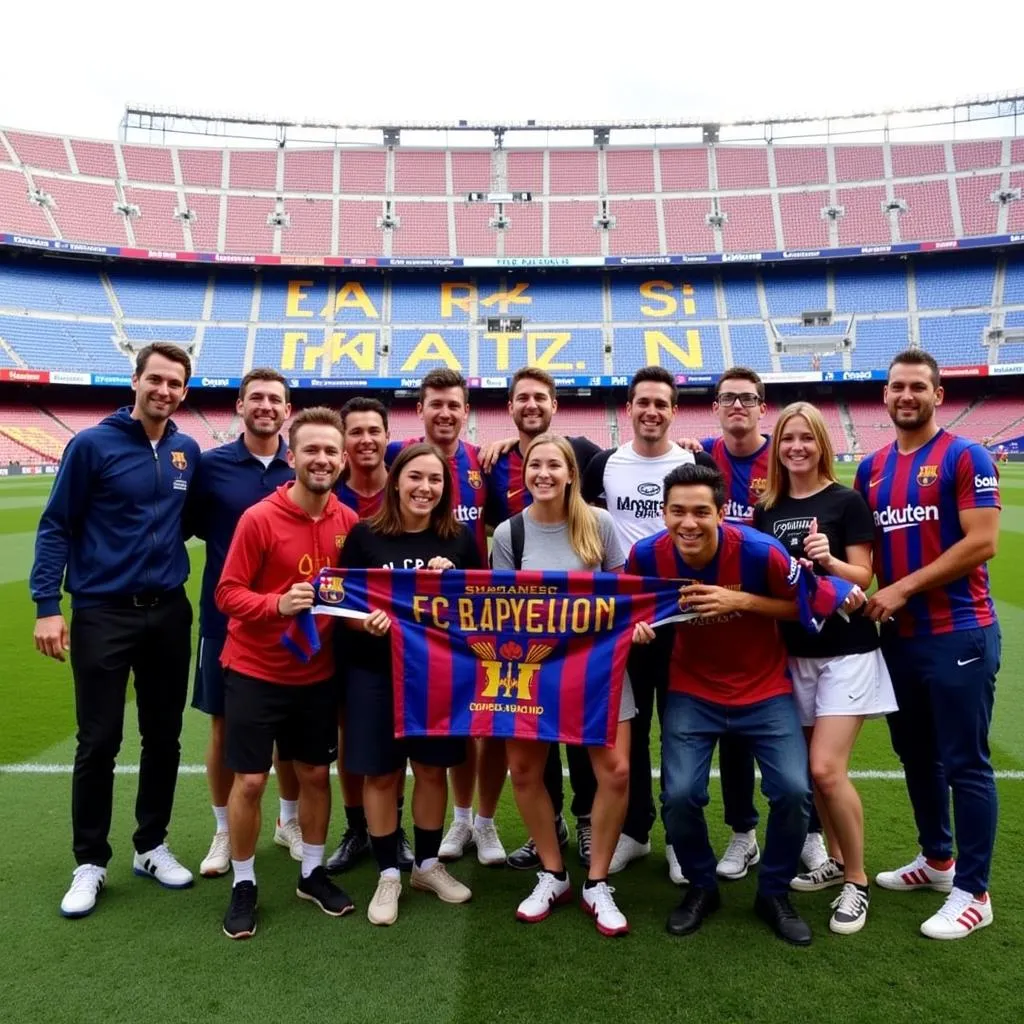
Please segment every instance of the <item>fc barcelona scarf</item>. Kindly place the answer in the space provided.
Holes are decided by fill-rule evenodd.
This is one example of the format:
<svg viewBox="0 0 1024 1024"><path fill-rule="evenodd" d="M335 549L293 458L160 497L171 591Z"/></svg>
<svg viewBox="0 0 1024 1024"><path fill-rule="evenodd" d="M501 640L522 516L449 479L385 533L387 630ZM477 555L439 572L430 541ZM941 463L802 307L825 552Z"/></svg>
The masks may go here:
<svg viewBox="0 0 1024 1024"><path fill-rule="evenodd" d="M371 610L382 609L389 615L396 736L487 736L606 746L614 743L623 681L635 623L659 624L693 617L679 612L678 581L605 573L517 571L323 570L316 581L317 597L312 613L364 618ZM314 654L319 642L311 614L297 617L284 641L299 656Z"/></svg>

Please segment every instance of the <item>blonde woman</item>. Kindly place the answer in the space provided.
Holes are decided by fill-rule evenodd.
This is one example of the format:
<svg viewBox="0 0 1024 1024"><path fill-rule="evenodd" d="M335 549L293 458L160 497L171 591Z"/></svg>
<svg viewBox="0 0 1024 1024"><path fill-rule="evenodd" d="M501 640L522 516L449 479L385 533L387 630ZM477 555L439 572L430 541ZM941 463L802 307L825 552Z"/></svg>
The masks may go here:
<svg viewBox="0 0 1024 1024"><path fill-rule="evenodd" d="M850 753L865 719L897 710L892 685L881 653L877 627L868 619L856 613L847 620L833 615L819 634L811 634L796 623L779 622L790 658L790 671L801 722L807 732L816 805L830 843L831 856L821 867L795 877L791 886L799 891L816 891L842 883L841 895L834 901L830 929L842 935L859 931L866 922L870 896L863 854L863 813L860 798L848 775ZM821 412L808 402L796 402L783 409L775 426L766 493L755 510L754 526L778 539L793 557L811 560L816 572L839 576L867 589L872 579L873 519L861 495L838 482L833 467L834 453Z"/></svg>
<svg viewBox="0 0 1024 1024"><path fill-rule="evenodd" d="M515 568L518 560L523 569L620 572L625 560L609 513L589 506L581 498L579 469L571 444L559 435L544 433L532 440L524 456L524 483L533 500L525 511L499 525L494 535L493 568ZM629 924L614 902L612 888L607 885L608 868L622 827L628 801L630 720L636 711L629 677L624 680L615 745L610 748L588 747L597 784L592 813L592 844L588 877L581 894L581 907L594 918L597 930L605 936L628 934ZM572 900L572 891L559 844L552 801L544 784L544 769L548 754L547 742L509 739L506 744L515 799L542 862L536 887L517 909L517 919L530 923L545 919L555 906ZM516 549L520 535L522 550L518 559Z"/></svg>

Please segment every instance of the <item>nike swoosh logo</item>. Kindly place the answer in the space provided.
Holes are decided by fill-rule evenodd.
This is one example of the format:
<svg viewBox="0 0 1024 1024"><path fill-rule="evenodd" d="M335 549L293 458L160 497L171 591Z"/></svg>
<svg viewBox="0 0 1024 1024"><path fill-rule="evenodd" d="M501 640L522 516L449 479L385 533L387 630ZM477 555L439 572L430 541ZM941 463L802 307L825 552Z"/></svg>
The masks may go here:
<svg viewBox="0 0 1024 1024"><path fill-rule="evenodd" d="M523 488L519 488L517 489L511 489L507 490L507 500L511 500L522 493Z"/></svg>
<svg viewBox="0 0 1024 1024"><path fill-rule="evenodd" d="M869 482L869 489L877 486L881 484L887 478L883 477Z"/></svg>
<svg viewBox="0 0 1024 1024"><path fill-rule="evenodd" d="M957 665L961 667L965 666L972 663L980 660L980 656L965 660L957 659Z"/></svg>

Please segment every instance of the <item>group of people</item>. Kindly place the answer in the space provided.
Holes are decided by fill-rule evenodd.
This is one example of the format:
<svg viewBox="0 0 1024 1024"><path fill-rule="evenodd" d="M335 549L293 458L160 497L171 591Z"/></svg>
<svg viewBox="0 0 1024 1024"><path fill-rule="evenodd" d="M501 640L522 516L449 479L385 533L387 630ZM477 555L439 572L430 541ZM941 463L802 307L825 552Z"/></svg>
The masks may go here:
<svg viewBox="0 0 1024 1024"><path fill-rule="evenodd" d="M656 708L661 724L660 794L670 880L687 889L666 923L672 935L692 934L720 904L720 880L742 878L759 863L755 911L783 940L803 946L812 936L788 894L839 887L828 926L841 935L863 928L870 904L861 802L848 774L850 754L865 718L885 715L906 776L921 851L907 865L875 875L876 885L895 890L934 889L947 897L920 928L930 938L958 939L993 921L987 886L998 807L987 742L1001 641L984 564L995 554L999 524L998 477L986 449L939 428L935 414L944 396L935 359L918 348L894 357L884 393L896 440L860 463L854 489L838 483L827 425L814 405L799 401L780 411L771 438L761 433L766 388L755 371L733 366L716 383L713 408L721 429L713 438L673 438L676 383L662 367L643 367L631 380L626 408L634 438L610 450L551 430L558 406L553 378L529 366L511 378L508 409L515 429L506 441L479 448L461 439L469 411L467 384L457 371L436 368L423 379L417 406L424 436L392 442L385 405L368 396L292 414L287 381L274 369L254 369L243 379L236 407L244 426L239 439L203 453L170 420L188 390L189 358L174 345L153 344L140 351L133 380L136 402L72 439L40 522L31 581L39 652L71 663L79 729L71 795L75 872L60 909L68 918L90 914L106 881L114 762L121 740L126 684L133 673L142 743L133 870L171 888L187 888L194 877L166 845L180 754L179 735L187 693L192 611L184 592L190 536L207 542L193 702L211 721L206 767L216 828L200 874L234 876L223 930L232 939L252 936L258 925L254 857L264 793L273 764L280 797L273 838L301 863L296 893L335 917L354 909L334 878L371 855L380 871L367 916L377 926L396 923L405 870L411 887L457 904L472 896L446 866L473 850L481 863L537 871L537 882L515 912L520 921L537 923L574 896L564 853L570 842L560 749L537 741L394 737L389 632L397 627L382 609L363 619L316 618L320 651L302 664L279 642L289 618L313 606L315 575L324 567L447 570L493 568L620 572L678 580L687 621L657 628L637 624L611 747L565 747L578 858L586 874L579 901L603 936L629 932L608 878L647 853L657 815L651 773L651 724ZM842 610L814 633L797 622L800 573L839 576L857 585ZM716 743L729 844L716 859L704 816ZM507 778L530 838L507 854L496 828L495 813ZM333 763L337 761L346 827L333 854L326 854ZM756 836L755 760L769 808L763 851ZM411 767L412 844L403 826L407 766ZM60 610L62 584L73 600L70 631ZM450 785L454 819L444 833Z"/></svg>

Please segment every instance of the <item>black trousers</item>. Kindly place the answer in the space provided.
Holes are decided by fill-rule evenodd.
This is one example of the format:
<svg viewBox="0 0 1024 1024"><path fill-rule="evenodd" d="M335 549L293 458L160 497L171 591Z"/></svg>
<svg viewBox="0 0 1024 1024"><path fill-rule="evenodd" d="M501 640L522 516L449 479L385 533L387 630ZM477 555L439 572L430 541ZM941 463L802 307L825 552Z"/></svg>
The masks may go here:
<svg viewBox="0 0 1024 1024"><path fill-rule="evenodd" d="M74 678L77 725L77 743L72 782L73 851L77 864L107 865L112 854L108 839L111 822L115 759L121 746L128 678L133 673L141 750L136 809L137 828L132 839L136 852L145 852L164 842L172 810L180 757L180 733L188 686L192 616L192 607L182 589L153 607L112 604L73 611L70 629L70 659Z"/></svg>
<svg viewBox="0 0 1024 1024"><path fill-rule="evenodd" d="M571 812L575 819L591 815L596 790L596 781L587 747L565 744L572 793ZM559 744L553 743L549 745L549 751L544 772L544 784L553 805L556 816L562 815L564 806L564 788Z"/></svg>

